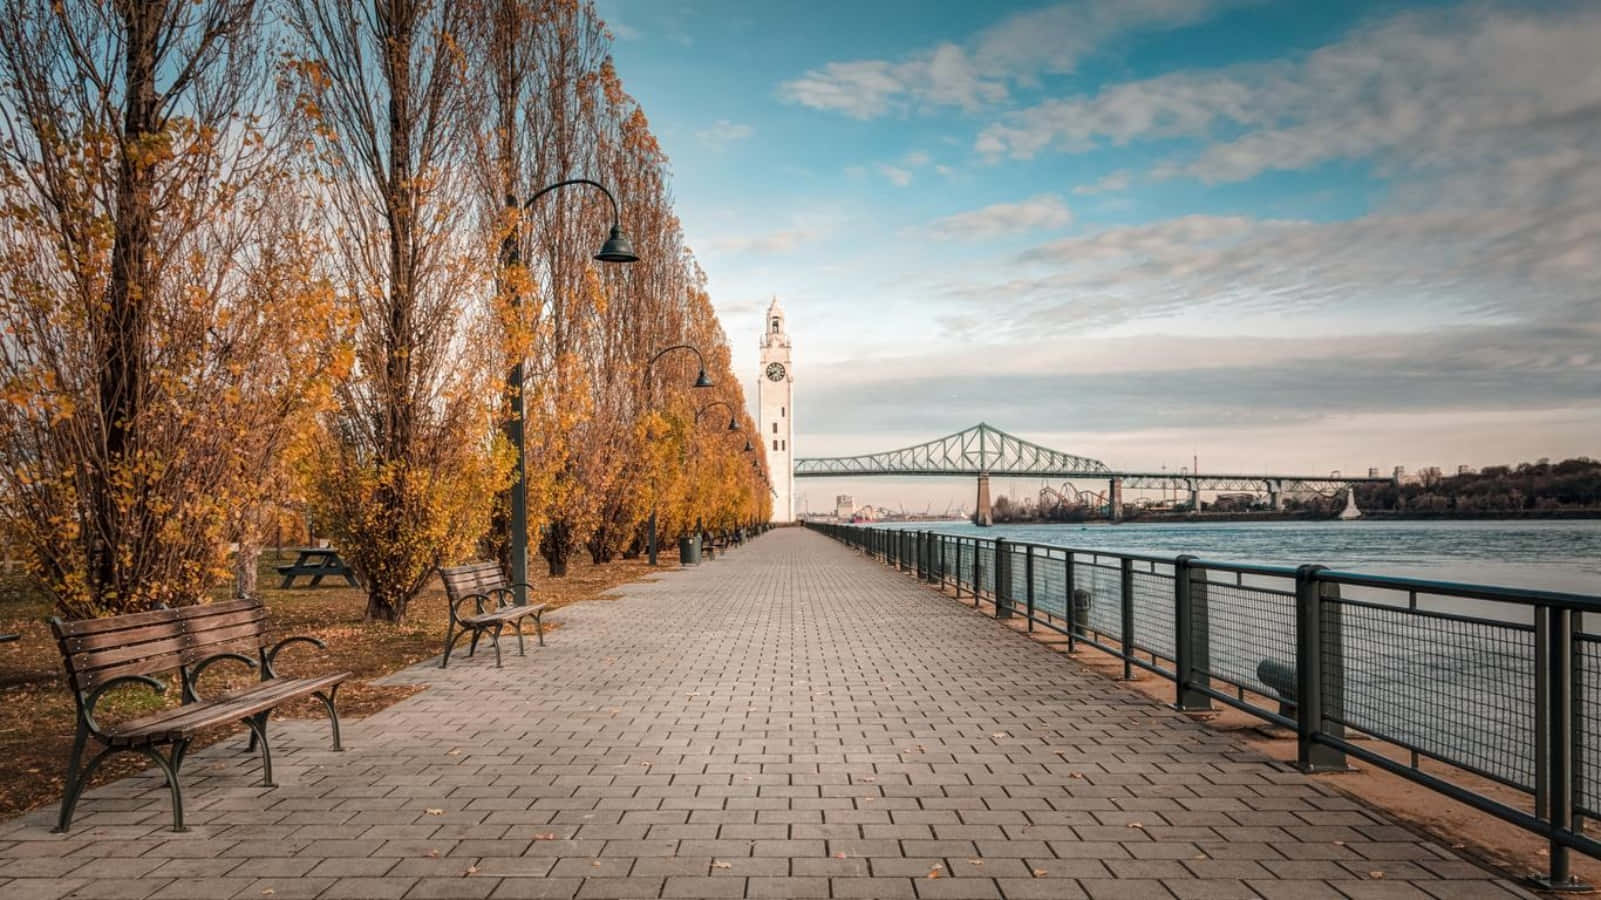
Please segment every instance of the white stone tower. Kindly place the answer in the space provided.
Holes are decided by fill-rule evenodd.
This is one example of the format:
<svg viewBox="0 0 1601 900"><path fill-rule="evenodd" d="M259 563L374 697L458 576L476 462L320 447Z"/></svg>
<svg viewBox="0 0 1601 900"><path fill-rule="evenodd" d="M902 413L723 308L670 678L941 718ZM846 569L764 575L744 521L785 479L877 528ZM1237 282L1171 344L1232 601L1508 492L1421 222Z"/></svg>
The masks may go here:
<svg viewBox="0 0 1601 900"><path fill-rule="evenodd" d="M775 296L765 317L761 342L761 369L758 379L759 431L765 446L770 475L776 495L773 499L772 522L790 522L794 520L793 462L794 446L793 369L791 359L791 341L785 329L784 313Z"/></svg>

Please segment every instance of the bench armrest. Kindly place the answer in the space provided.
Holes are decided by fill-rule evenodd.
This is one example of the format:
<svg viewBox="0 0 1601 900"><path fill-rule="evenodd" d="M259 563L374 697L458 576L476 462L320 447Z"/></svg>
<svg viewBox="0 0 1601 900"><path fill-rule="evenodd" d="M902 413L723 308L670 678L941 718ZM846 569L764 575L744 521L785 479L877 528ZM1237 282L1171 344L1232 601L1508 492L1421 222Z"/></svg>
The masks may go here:
<svg viewBox="0 0 1601 900"><path fill-rule="evenodd" d="M504 608L516 605L515 601L517 588L524 588L526 593L530 595L533 593L533 587L525 583L515 583L502 587L491 589L488 593L496 598L497 608Z"/></svg>
<svg viewBox="0 0 1601 900"><path fill-rule="evenodd" d="M448 602L448 606L452 620L458 622L463 620L460 610L461 605L469 601L473 601L475 614L481 614L485 612L485 602L491 599L489 593L473 593L463 595L454 600Z"/></svg>
<svg viewBox="0 0 1601 900"><path fill-rule="evenodd" d="M183 703L199 702L203 699L199 696L196 686L202 673L213 664L222 661L234 661L242 663L252 669L258 668L258 661L243 654L235 652L223 652L205 658L188 668L179 670L182 677Z"/></svg>
<svg viewBox="0 0 1601 900"><path fill-rule="evenodd" d="M309 636L291 636L280 641L262 654L262 679L267 680L277 677L275 662L279 653L291 646L302 643L310 645L320 650L326 650L326 644L320 639Z"/></svg>
<svg viewBox="0 0 1601 900"><path fill-rule="evenodd" d="M95 706L103 695L110 690L129 684L136 683L148 686L158 695L166 692L166 684L148 675L125 675L116 677L98 686L85 695L81 695L79 707L80 716L88 730L98 736L102 733L93 716Z"/></svg>

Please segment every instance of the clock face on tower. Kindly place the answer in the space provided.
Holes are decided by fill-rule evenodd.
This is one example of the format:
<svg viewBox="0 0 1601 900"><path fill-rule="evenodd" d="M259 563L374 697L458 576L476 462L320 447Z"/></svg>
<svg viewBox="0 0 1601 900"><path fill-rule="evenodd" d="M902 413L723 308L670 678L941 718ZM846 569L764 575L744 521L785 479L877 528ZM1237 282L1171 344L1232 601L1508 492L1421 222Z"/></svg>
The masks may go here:
<svg viewBox="0 0 1601 900"><path fill-rule="evenodd" d="M768 365L766 369L766 375L769 380L776 382L783 380L786 374L784 366L780 363L774 362Z"/></svg>

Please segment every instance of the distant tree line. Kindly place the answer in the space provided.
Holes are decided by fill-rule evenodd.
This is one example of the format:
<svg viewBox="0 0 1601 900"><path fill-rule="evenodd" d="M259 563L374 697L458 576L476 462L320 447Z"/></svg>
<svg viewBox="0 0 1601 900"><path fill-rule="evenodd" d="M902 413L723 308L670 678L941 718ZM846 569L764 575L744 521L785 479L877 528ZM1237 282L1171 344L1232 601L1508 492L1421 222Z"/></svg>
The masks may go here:
<svg viewBox="0 0 1601 900"><path fill-rule="evenodd" d="M1416 479L1401 484L1363 485L1357 488L1357 504L1364 512L1391 511L1401 513L1452 515L1513 514L1541 512L1601 510L1601 462L1584 456L1553 463L1548 461L1491 466L1475 472L1447 476L1434 469L1422 471Z"/></svg>

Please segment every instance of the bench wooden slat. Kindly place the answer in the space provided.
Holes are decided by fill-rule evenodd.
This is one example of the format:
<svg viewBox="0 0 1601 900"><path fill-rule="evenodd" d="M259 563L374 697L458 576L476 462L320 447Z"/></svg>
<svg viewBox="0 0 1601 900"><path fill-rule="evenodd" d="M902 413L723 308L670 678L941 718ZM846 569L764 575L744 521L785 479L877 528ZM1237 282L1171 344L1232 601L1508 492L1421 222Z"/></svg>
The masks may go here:
<svg viewBox="0 0 1601 900"><path fill-rule="evenodd" d="M223 614L241 609L258 607L260 602L250 599L237 599L215 603L149 611L102 618L84 619L60 622L58 628L60 636L73 636L134 629L139 627L175 620L185 620Z"/></svg>
<svg viewBox="0 0 1601 900"><path fill-rule="evenodd" d="M264 616L258 616L249 621L200 631L183 631L169 637L116 647L109 647L73 654L68 660L73 671L86 674L124 662L155 657L179 657L186 651L215 644L247 641L253 637L259 639L264 636Z"/></svg>
<svg viewBox="0 0 1601 900"><path fill-rule="evenodd" d="M114 631L67 638L63 641L66 650L75 657L88 651L138 645L169 638L186 633L204 633L211 629L263 620L267 617L263 607L252 606L204 618L179 619L122 631Z"/></svg>
<svg viewBox="0 0 1601 900"><path fill-rule="evenodd" d="M169 740L181 738L213 726L233 723L297 697L310 695L347 679L350 673L340 673L313 678L297 679L275 679L211 698L202 703L183 706L121 723L106 730L116 743L132 744L149 739Z"/></svg>
<svg viewBox="0 0 1601 900"><path fill-rule="evenodd" d="M531 605L511 606L487 612L483 614L460 617L463 623L469 625L500 621L507 621L541 612L546 608L547 604Z"/></svg>

